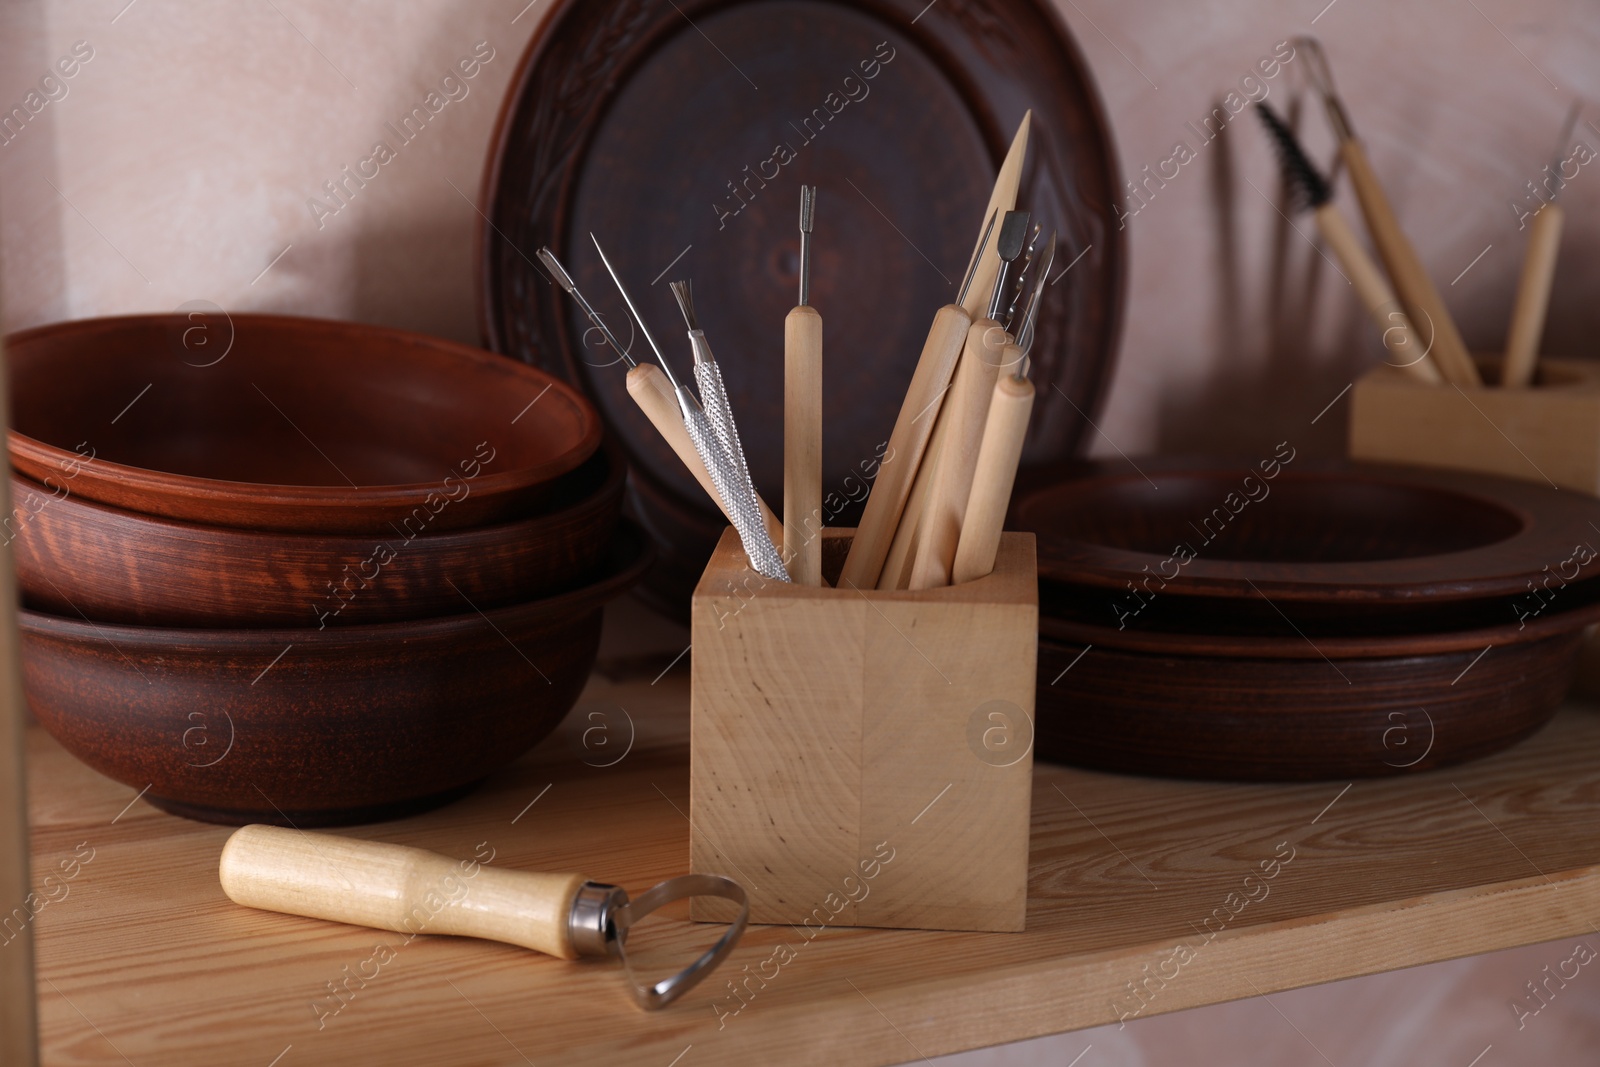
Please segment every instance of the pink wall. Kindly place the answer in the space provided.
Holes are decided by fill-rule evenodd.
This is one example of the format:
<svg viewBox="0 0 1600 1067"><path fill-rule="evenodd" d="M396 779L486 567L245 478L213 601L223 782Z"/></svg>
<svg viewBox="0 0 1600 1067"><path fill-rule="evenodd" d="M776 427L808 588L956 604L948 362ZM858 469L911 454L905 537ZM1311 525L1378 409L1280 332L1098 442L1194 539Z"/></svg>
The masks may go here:
<svg viewBox="0 0 1600 1067"><path fill-rule="evenodd" d="M488 133L515 61L550 0L526 1L181 4L167 0L10 0L0 7L0 105L17 103L76 41L87 40L95 54L12 142L0 146L0 300L7 329L68 317L172 308L189 301L389 322L467 340L476 337L470 264L475 198ZM1524 238L1508 205L1544 165L1574 94L1600 100L1600 15L1589 0L1428 0L1406 4L1338 0L1310 25L1321 0L1294 11L1264 0L1176 3L1059 0L1101 86L1127 173L1167 159L1180 139L1198 155L1129 222L1132 270L1124 344L1096 452L1258 447L1289 435L1322 452L1340 448L1341 420L1309 421L1379 350L1346 285L1265 199L1281 196L1266 141L1247 118L1204 147L1188 128L1282 39L1311 29L1327 41L1354 119L1403 219L1473 346L1501 345ZM1600 277L1600 162L1583 169L1565 192L1569 221L1549 325L1551 351L1592 352L1585 306ZM495 51L479 75L339 215L314 220L305 203L342 169L369 155L372 142L482 39ZM1268 85L1273 102L1287 106L1302 84L1295 62ZM1303 127L1321 159L1330 148L1319 109L1307 107ZM1600 132L1585 123L1579 133L1600 149Z"/></svg>
<svg viewBox="0 0 1600 1067"><path fill-rule="evenodd" d="M20 103L80 40L94 55L48 92L56 96L0 152L0 302L5 330L71 317L172 309L188 301L390 323L471 341L476 335L470 259L477 188L488 134L517 56L551 0L315 4L305 0L193 4L161 0L7 0L0 8L0 107ZM1131 220L1130 296L1120 362L1095 452L1256 448L1287 437L1326 454L1342 448L1342 418L1310 421L1379 350L1345 284L1267 202L1281 195L1262 135L1247 119L1202 149L1188 128L1283 38L1314 30L1328 44L1355 122L1402 218L1473 347L1501 345L1524 240L1509 205L1541 171L1573 95L1600 101L1600 11L1591 0L1356 0L1136 2L1059 0L1100 83L1126 172L1166 159L1182 139L1199 154ZM1363 1063L1465 1062L1475 1036L1446 1057L1417 1027L1469 1033L1518 990L1537 949L1273 998ZM1313 1063L1268 1005L1255 1001L1144 1023L1136 1036L1106 1037L1083 1063L1230 1062ZM1600 274L1600 161L1583 169L1564 194L1569 228L1553 298L1547 350L1590 355ZM384 126L417 101L482 40L494 55L412 143L336 216L314 219L305 202L344 167L366 157ZM1592 1062L1600 986L1591 987L1543 1029L1542 1063ZM959 1058L960 1064L1066 1062L1085 1042L1067 1039ZM1271 100L1287 107L1301 84L1295 63L1270 83ZM1304 126L1320 159L1330 148L1320 114L1308 106ZM1235 1030L1276 1035L1257 1046L1226 1039ZM1577 135L1600 149L1600 130L1585 124ZM1590 1060L1558 1051L1584 1040Z"/></svg>

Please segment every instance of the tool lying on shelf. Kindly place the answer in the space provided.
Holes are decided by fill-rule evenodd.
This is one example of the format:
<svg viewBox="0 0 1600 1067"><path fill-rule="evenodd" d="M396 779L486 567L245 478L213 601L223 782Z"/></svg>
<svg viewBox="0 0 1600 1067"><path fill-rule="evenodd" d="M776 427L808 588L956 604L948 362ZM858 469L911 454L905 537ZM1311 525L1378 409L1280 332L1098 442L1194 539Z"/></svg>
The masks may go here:
<svg viewBox="0 0 1600 1067"><path fill-rule="evenodd" d="M635 1002L648 1011L666 1006L699 983L731 952L745 929L749 911L746 893L736 882L717 875L695 874L669 879L633 899L620 887L591 881L580 874L544 874L491 868L475 860L456 861L422 849L252 824L235 830L222 850L219 872L225 894L244 906L401 932L464 936L502 941L565 959L611 956L623 963ZM637 981L626 950L631 927L670 902L701 896L725 898L740 906L739 914L713 946L673 976L648 984Z"/></svg>
<svg viewBox="0 0 1600 1067"><path fill-rule="evenodd" d="M1460 386L1481 385L1482 380L1443 301L1410 242L1404 234L1360 142L1355 137L1346 110L1338 96L1325 52L1316 38L1300 37L1293 42L1306 53L1305 64L1314 88L1321 97L1331 126L1340 144L1340 153L1361 206L1368 228L1412 326L1428 339L1430 355L1446 381Z"/></svg>
<svg viewBox="0 0 1600 1067"><path fill-rule="evenodd" d="M1342 213L1332 204L1332 185L1316 168L1291 130L1265 101L1257 103L1257 112L1271 135L1295 210L1311 208L1321 236L1332 249L1366 309L1383 333L1384 345L1395 358L1396 365L1418 380L1438 384L1444 380L1376 263L1367 254Z"/></svg>
<svg viewBox="0 0 1600 1067"><path fill-rule="evenodd" d="M1570 138L1582 108L1582 101L1575 101L1569 111L1549 169L1557 180L1550 197L1534 214L1510 325L1500 385L1511 388L1527 387L1535 378L1539 344L1543 334L1556 262L1559 252L1564 222L1564 209L1555 201L1565 183L1562 173L1563 153L1571 147Z"/></svg>
<svg viewBox="0 0 1600 1067"><path fill-rule="evenodd" d="M784 551L793 579L799 584L821 586L822 464L822 381L823 325L821 316L810 304L811 243L814 226L816 187L801 185L800 225L799 301L785 319L784 424Z"/></svg>

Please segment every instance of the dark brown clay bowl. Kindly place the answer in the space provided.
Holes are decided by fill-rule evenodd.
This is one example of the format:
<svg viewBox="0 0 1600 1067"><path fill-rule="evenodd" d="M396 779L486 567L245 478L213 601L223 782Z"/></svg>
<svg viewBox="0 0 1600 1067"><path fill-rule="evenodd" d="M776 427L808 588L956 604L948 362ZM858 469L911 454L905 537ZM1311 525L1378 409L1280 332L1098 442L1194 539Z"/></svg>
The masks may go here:
<svg viewBox="0 0 1600 1067"><path fill-rule="evenodd" d="M67 495L57 495L26 479L13 477L13 544L19 585L28 606L63 617L142 626L248 628L316 628L420 619L493 609L567 591L593 581L603 564L619 513L627 466L619 449L609 446L555 482L540 514L517 521L465 530L370 537L278 533L181 523L78 500L70 494L73 481L59 483Z"/></svg>
<svg viewBox="0 0 1600 1067"><path fill-rule="evenodd" d="M1182 597L1323 606L1325 615L1345 608L1372 618L1374 610L1518 598L1557 573L1551 584L1561 586L1600 576L1600 499L1540 485L1463 472L1385 465L1316 464L1290 454L1290 461L1264 460L1265 468L1221 461L1174 458L1140 459L1138 471L1125 464L1088 464L1061 480L1019 492L1012 514L1012 527L1037 533L1041 580L1075 592L1095 588L1120 595L1126 611L1142 600ZM1504 621L1517 618L1503 603Z"/></svg>
<svg viewBox="0 0 1600 1067"><path fill-rule="evenodd" d="M30 705L40 724L68 750L97 771L139 790L163 810L206 821L311 826L348 824L396 817L436 806L463 794L547 736L567 713L587 681L598 645L603 605L633 585L653 558L648 542L636 526L619 527L602 578L580 590L499 610L431 620L322 630L204 631L101 625L26 610L21 613L23 678Z"/></svg>
<svg viewBox="0 0 1600 1067"><path fill-rule="evenodd" d="M355 323L254 314L197 314L76 320L25 331L7 339L14 421L8 438L13 465L50 489L69 479L77 496L132 511L202 524L297 532L387 534L411 520L447 530L487 524L517 513L597 450L603 431L597 412L575 389L545 373L482 350L409 332Z"/></svg>
<svg viewBox="0 0 1600 1067"><path fill-rule="evenodd" d="M1498 751L1535 732L1552 717L1573 681L1585 626L1600 620L1600 603L1589 603L1519 624L1401 636L1316 639L1165 633L1042 619L1039 652L1036 727L1037 754L1043 759L1120 772L1192 778L1247 780L1345 779L1406 773L1454 764Z"/></svg>

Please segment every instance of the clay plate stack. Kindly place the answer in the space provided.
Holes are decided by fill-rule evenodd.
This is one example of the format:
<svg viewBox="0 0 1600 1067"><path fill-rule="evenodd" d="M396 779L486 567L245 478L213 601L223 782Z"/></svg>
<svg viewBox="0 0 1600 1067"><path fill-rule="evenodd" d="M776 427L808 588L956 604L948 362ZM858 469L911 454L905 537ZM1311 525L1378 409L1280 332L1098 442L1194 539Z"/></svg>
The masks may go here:
<svg viewBox="0 0 1600 1067"><path fill-rule="evenodd" d="M15 553L21 591L24 682L33 714L71 753L167 810L211 821L328 825L383 818L427 807L460 794L549 734L577 698L596 653L602 605L635 582L652 558L646 539L619 519L626 463L583 396L546 374L476 349L405 332L347 323L258 315L134 316L54 324L7 339L15 413L11 438L13 512L3 534Z"/></svg>
<svg viewBox="0 0 1600 1067"><path fill-rule="evenodd" d="M1315 465L1290 454L1253 465L1174 459L1056 468L1019 487L1011 525L1038 534L1041 606L1037 739L1041 758L1127 772L1226 779L1346 778L1418 771L1490 754L1534 732L1552 716L1572 681L1584 627L1600 618L1600 500L1525 483L1465 473L1373 465Z"/></svg>

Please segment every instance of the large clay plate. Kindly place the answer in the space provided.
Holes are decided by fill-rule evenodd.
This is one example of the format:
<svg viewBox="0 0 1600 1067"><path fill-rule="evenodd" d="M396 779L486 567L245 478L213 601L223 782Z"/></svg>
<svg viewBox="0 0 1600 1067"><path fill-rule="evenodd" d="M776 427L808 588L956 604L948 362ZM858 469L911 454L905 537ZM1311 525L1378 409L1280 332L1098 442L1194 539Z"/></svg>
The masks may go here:
<svg viewBox="0 0 1600 1067"><path fill-rule="evenodd" d="M1312 461L1287 454L1289 463L1269 459L1255 465L1224 460L1165 457L1141 459L1137 469L1113 461L1035 472L1033 485L1019 486L1012 509L1012 527L1037 534L1041 581L1130 595L1130 582L1148 596L1283 602L1363 610L1532 597L1600 576L1600 502L1590 496L1482 474L1406 466Z"/></svg>
<svg viewBox="0 0 1600 1067"><path fill-rule="evenodd" d="M1554 715L1574 679L1585 627L1600 620L1600 604L1592 601L1542 615L1526 624L1371 637L1240 636L1214 633L1176 634L1044 618L1041 622L1036 709L1037 755L1043 759L1126 773L1232 780L1346 779L1412 773L1451 765L1497 752L1534 733Z"/></svg>
<svg viewBox="0 0 1600 1067"><path fill-rule="evenodd" d="M603 314L622 327L625 316L588 239L591 230L604 242L677 370L687 371L689 351L667 281L693 278L699 315L723 366L755 479L769 501L781 501L782 323L796 300L798 190L801 182L820 186L812 298L826 321L824 487L830 523L853 524L866 490L862 478L887 438L934 311L952 299L970 254L998 165L1025 110L1034 109L1032 148L1022 202L1062 240L1033 355L1039 395L1025 459L1036 464L1071 456L1106 385L1121 310L1125 252L1112 207L1118 182L1105 121L1084 61L1051 5L1040 0L869 0L849 4L794 0L621 0L605 3L565 1L547 19L524 56L503 110L485 176L480 285L486 342L492 348L564 375L587 391L623 440L634 468L629 504L660 542L662 563L650 583L658 601L682 613L723 522L625 394L623 369L534 262L540 245L555 247Z"/></svg>

